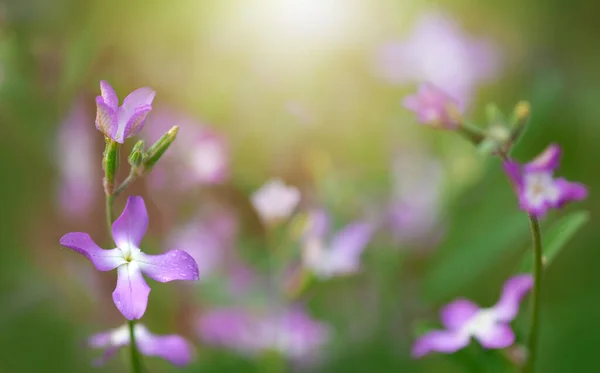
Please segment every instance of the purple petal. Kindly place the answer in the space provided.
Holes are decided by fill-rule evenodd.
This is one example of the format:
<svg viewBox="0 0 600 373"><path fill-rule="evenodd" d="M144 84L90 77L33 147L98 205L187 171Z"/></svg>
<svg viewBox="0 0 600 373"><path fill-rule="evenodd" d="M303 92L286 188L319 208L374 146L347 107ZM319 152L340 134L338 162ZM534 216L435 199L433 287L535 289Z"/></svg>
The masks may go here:
<svg viewBox="0 0 600 373"><path fill-rule="evenodd" d="M192 346L182 337L174 334L161 336L155 335L144 329L136 328L136 338L137 346L142 354L149 356L157 356L165 359L172 363L172 364L180 366L188 364L192 360L193 354Z"/></svg>
<svg viewBox="0 0 600 373"><path fill-rule="evenodd" d="M588 190L586 186L580 183L570 182L563 178L559 178L555 180L555 184L558 189L560 194L559 198L554 207L558 208L562 207L565 203L572 201L580 201L586 199L588 195Z"/></svg>
<svg viewBox="0 0 600 373"><path fill-rule="evenodd" d="M439 330L435 331L432 331L418 338L412 349L412 357L419 358L432 352L453 353L463 348L469 344L470 338L468 334L451 331L444 331Z"/></svg>
<svg viewBox="0 0 600 373"><path fill-rule="evenodd" d="M320 238L325 237L329 231L330 225L330 218L328 214L325 209L314 209L309 212L308 221L308 226L305 233L305 236Z"/></svg>
<svg viewBox="0 0 600 373"><path fill-rule="evenodd" d="M129 263L118 267L118 273L117 284L113 295L113 299L116 306L126 319L132 320L141 318L145 312L147 305L150 288L145 281L139 268L135 263Z"/></svg>
<svg viewBox="0 0 600 373"><path fill-rule="evenodd" d="M549 172L555 170L559 166L561 155L561 148L555 144L551 144L540 154L533 160L525 165L525 172L531 172L542 171Z"/></svg>
<svg viewBox="0 0 600 373"><path fill-rule="evenodd" d="M521 171L521 166L517 162L509 160L503 163L504 170L516 191L519 194L523 187L523 179Z"/></svg>
<svg viewBox="0 0 600 373"><path fill-rule="evenodd" d="M440 312L441 322L446 328L454 330L460 329L467 322L479 312L479 307L472 302L466 299L459 299L445 306Z"/></svg>
<svg viewBox="0 0 600 373"><path fill-rule="evenodd" d="M483 347L490 349L499 349L508 347L512 345L515 340L515 336L512 330L508 324L501 323L499 324L493 324L488 328L484 330L478 330L474 333L474 337L480 342Z"/></svg>
<svg viewBox="0 0 600 373"><path fill-rule="evenodd" d="M124 108L120 108L117 113L119 124L123 126L123 132L119 134L123 140L130 137L135 136L142 129L147 115L152 109L151 105L136 107L133 112L128 112L121 110Z"/></svg>
<svg viewBox="0 0 600 373"><path fill-rule="evenodd" d="M120 217L113 223L112 230L115 242L120 249L131 250L131 248L138 248L148 228L149 219L143 198L138 196L130 196L127 201L126 205Z"/></svg>
<svg viewBox="0 0 600 373"><path fill-rule="evenodd" d="M129 111L133 112L138 108L151 105L155 96L156 92L152 89L148 87L142 87L130 93L124 100L122 107Z"/></svg>
<svg viewBox="0 0 600 373"><path fill-rule="evenodd" d="M369 242L373 231L370 224L362 222L357 222L348 225L334 236L330 245L330 249L335 256L340 255L349 258L355 258L357 261L362 252Z"/></svg>
<svg viewBox="0 0 600 373"><path fill-rule="evenodd" d="M144 274L153 279L160 282L167 282L175 280L197 280L199 276L198 266L194 259L186 252L182 250L172 250L168 252L160 255L148 255L140 252L135 260Z"/></svg>
<svg viewBox="0 0 600 373"><path fill-rule="evenodd" d="M60 244L65 247L69 248L81 254L90 260L95 267L100 271L108 271L113 269L126 262L119 249L105 250L98 247L87 233L77 232L73 232L65 235L60 239Z"/></svg>
<svg viewBox="0 0 600 373"><path fill-rule="evenodd" d="M110 84L103 80L100 82L101 96L104 102L108 107L112 109L113 112L117 110L118 106L118 98L114 90Z"/></svg>
<svg viewBox="0 0 600 373"><path fill-rule="evenodd" d="M113 140L117 141L116 137L118 126L118 121L116 111L110 108L104 101L102 97L98 96L96 100L97 111L95 123L97 129Z"/></svg>
<svg viewBox="0 0 600 373"><path fill-rule="evenodd" d="M497 320L507 322L512 321L518 313L521 300L533 286L533 277L529 274L521 274L523 275L518 275L511 278L505 283L502 295L499 301L492 309Z"/></svg>

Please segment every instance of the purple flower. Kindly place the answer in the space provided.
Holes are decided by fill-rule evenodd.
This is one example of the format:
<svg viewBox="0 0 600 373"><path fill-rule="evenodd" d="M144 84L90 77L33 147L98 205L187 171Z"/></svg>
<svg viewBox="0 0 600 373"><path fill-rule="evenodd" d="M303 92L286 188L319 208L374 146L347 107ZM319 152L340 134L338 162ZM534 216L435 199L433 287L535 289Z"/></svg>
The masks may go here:
<svg viewBox="0 0 600 373"><path fill-rule="evenodd" d="M425 83L420 86L418 92L406 97L403 101L403 106L417 115L418 119L422 124L441 129L447 129L451 130L459 128L460 124L457 118L462 111L457 101L452 98L439 88L429 83Z"/></svg>
<svg viewBox="0 0 600 373"><path fill-rule="evenodd" d="M561 154L561 150L558 145L552 144L532 161L522 166L513 161L509 161L505 162L504 167L507 174L511 180L518 196L520 208L525 211L536 216L541 217L545 215L549 209L562 207L566 202L584 200L588 194L587 188L583 184L579 183L570 182L562 178L553 178L553 171L559 166Z"/></svg>
<svg viewBox="0 0 600 373"><path fill-rule="evenodd" d="M156 281L167 282L174 280L198 280L198 266L192 257L183 250L173 250L160 255L149 255L142 252L139 247L142 239L147 230L149 220L144 202L141 197L132 196L128 198L126 206L121 216L113 223L112 232L117 248L109 250L105 250L98 247L87 233L75 232L67 234L61 238L60 244L77 252L87 257L99 271L108 271L117 268L118 274L116 289L113 293L113 299L115 304L124 317L130 320L141 318L146 310L150 288L143 278L142 273Z"/></svg>
<svg viewBox="0 0 600 373"><path fill-rule="evenodd" d="M96 128L106 136L119 143L123 143L125 139L136 135L143 127L147 115L152 109L152 102L155 96L155 91L147 87L139 88L128 95L124 100L122 106L119 106L118 98L113 88L105 81L100 81L101 96L96 97L97 112L96 121Z"/></svg>
<svg viewBox="0 0 600 373"><path fill-rule="evenodd" d="M249 356L256 356L266 351L275 351L293 360L300 360L312 357L330 339L330 329L325 325L309 317L303 309L296 307L280 313L259 313L241 309L215 309L203 315L199 321L198 330L203 341L212 345L229 348L241 354Z"/></svg>
<svg viewBox="0 0 600 373"><path fill-rule="evenodd" d="M469 344L472 337L478 340L485 349L499 349L511 346L514 342L515 336L510 326L510 322L517 316L521 300L531 288L533 284L533 278L528 273L512 277L505 283L502 295L497 304L490 308L480 308L472 302L466 299L458 299L444 307L440 312L441 322L446 329L430 331L416 340L411 353L416 359L433 352L453 353L465 347Z"/></svg>
<svg viewBox="0 0 600 373"><path fill-rule="evenodd" d="M287 186L281 179L272 179L266 183L258 190L251 195L251 202L263 222L268 224L287 219L294 211L300 201L300 193L298 189L292 186Z"/></svg>
<svg viewBox="0 0 600 373"><path fill-rule="evenodd" d="M151 333L144 325L136 324L134 327L136 346L141 353L147 356L157 356L167 360L173 364L180 366L189 364L194 355L193 348L182 336L172 334L159 336ZM87 342L90 347L95 348L105 348L103 356L95 361L95 365L102 365L110 358L121 348L129 345L130 341L129 326L126 324L122 326L102 333L96 334L90 337Z"/></svg>
<svg viewBox="0 0 600 373"><path fill-rule="evenodd" d="M501 58L496 46L488 40L476 38L464 33L454 20L442 13L432 12L424 15L417 22L410 37L406 40L386 43L379 49L376 59L377 69L382 77L394 84L430 82L441 88L463 105L467 105L472 98L474 90L480 83L488 81L497 76L501 65Z"/></svg>
<svg viewBox="0 0 600 373"><path fill-rule="evenodd" d="M316 276L322 279L355 273L360 270L360 257L371 238L372 232L372 225L362 222L356 222L349 224L329 238L329 218L325 210L316 210L309 213L309 226L303 238L302 249L304 267L308 269Z"/></svg>
<svg viewBox="0 0 600 373"><path fill-rule="evenodd" d="M78 99L68 113L59 129L56 149L57 159L57 164L60 173L58 201L61 212L67 216L81 219L89 210L96 200L97 193L96 186L100 184L100 175L96 172L95 163L98 150L93 142L95 133L89 124L93 117L86 108L82 99Z"/></svg>

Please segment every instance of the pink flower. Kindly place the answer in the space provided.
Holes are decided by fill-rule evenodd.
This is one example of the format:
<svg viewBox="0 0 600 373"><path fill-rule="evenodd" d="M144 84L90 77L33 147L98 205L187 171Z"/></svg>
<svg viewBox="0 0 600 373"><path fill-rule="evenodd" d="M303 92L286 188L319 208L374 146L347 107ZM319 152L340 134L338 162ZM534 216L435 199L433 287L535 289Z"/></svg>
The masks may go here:
<svg viewBox="0 0 600 373"><path fill-rule="evenodd" d="M403 102L404 107L416 114L420 123L436 128L452 130L459 128L460 124L457 117L462 111L457 102L440 89L432 84L426 83L421 85L417 93L411 95L406 97Z"/></svg>
<svg viewBox="0 0 600 373"><path fill-rule="evenodd" d="M101 96L97 96L96 101L97 108L96 125L97 129L102 132L105 136L119 143L123 143L125 139L136 135L143 127L147 115L152 109L152 102L155 96L155 91L147 87L139 88L128 95L120 107L118 98L113 88L105 81L100 81Z"/></svg>
<svg viewBox="0 0 600 373"><path fill-rule="evenodd" d="M189 364L193 358L194 352L193 347L181 336L172 334L168 335L156 335L152 333L143 325L138 323L134 325L134 330L136 345L138 349L143 355L150 356L157 356L167 360L175 365L181 366ZM129 326L126 324L115 329L93 335L88 340L88 345L93 348L104 348L105 351L102 357L95 361L95 365L102 365L110 358L121 348L130 345L130 339Z"/></svg>
<svg viewBox="0 0 600 373"><path fill-rule="evenodd" d="M251 201L261 220L267 224L287 219L293 212L299 203L301 198L299 190L292 186L287 186L281 179L272 179L266 183L258 190L252 194Z"/></svg>
<svg viewBox="0 0 600 373"><path fill-rule="evenodd" d="M113 294L113 301L124 317L130 320L141 318L146 310L150 288L143 278L142 273L156 281L165 282L176 280L198 280L198 266L192 257L183 250L173 250L160 255L149 255L142 252L139 247L143 237L147 230L149 220L144 202L141 197L132 196L128 198L126 206L121 216L113 223L112 232L117 248L106 250L99 248L87 233L75 232L64 235L60 240L60 244L77 252L88 258L99 271L108 271L116 268L118 272L117 284Z"/></svg>
<svg viewBox="0 0 600 373"><path fill-rule="evenodd" d="M510 322L517 316L521 300L531 288L533 284L532 276L527 274L512 277L505 284L502 295L497 304L490 308L480 308L470 301L462 298L450 303L441 310L441 321L446 330L437 330L429 332L417 339L413 346L412 353L414 357L419 358L432 352L453 353L467 346L472 338L477 339L486 349L499 349L511 346L514 342L515 336L510 326Z"/></svg>
<svg viewBox="0 0 600 373"><path fill-rule="evenodd" d="M579 201L585 199L588 194L587 188L581 183L570 182L562 178L554 178L553 173L559 166L561 154L561 150L558 145L552 144L532 161L522 166L513 161L507 161L504 165L505 170L512 182L519 199L520 208L525 211L536 216L541 217L545 215L549 209L562 207L566 203L572 201Z"/></svg>

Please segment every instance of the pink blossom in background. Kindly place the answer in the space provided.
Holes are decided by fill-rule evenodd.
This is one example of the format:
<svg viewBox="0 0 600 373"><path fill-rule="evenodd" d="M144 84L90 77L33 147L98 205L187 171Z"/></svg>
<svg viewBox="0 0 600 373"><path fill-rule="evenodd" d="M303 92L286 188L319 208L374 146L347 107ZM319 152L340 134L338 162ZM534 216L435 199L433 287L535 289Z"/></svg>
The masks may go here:
<svg viewBox="0 0 600 373"><path fill-rule="evenodd" d="M55 152L57 156L56 161L59 170L58 201L58 208L63 215L73 218L81 218L87 215L101 192L101 172L98 166L98 155L102 152L96 145L94 140L98 135L93 126L94 116L86 107L82 99L78 99L74 103L58 130Z"/></svg>
<svg viewBox="0 0 600 373"><path fill-rule="evenodd" d="M257 356L266 351L275 351L292 360L309 360L318 355L319 351L329 340L331 336L331 332L328 326L313 319L301 307L293 307L278 314L273 311L262 313L240 308L234 308L214 309L202 315L198 322L198 330L200 337L205 343L219 347L231 349L243 355L250 356Z"/></svg>
<svg viewBox="0 0 600 373"><path fill-rule="evenodd" d="M150 186L154 189L160 190L174 188L179 190L192 188L203 185L221 184L229 178L229 149L225 138L214 130L197 120L183 114L163 109L154 111L152 117L148 119L149 125L144 137L149 146L158 139L174 125L178 125L180 129L177 137L177 145L170 148L148 176Z"/></svg>
<svg viewBox="0 0 600 373"><path fill-rule="evenodd" d="M452 130L458 129L461 123L455 118L461 114L463 110L459 105L459 103L449 96L439 88L430 83L423 83L417 92L406 97L403 101L403 106L407 109L415 113L420 123L434 128Z"/></svg>
<svg viewBox="0 0 600 373"><path fill-rule="evenodd" d="M467 105L472 99L476 89L479 85L493 80L499 75L502 64L502 57L496 45L488 39L472 36L462 30L457 22L448 15L441 12L429 12L421 16L416 22L410 34L407 38L387 42L380 47L376 54L376 67L378 74L392 84L420 83L429 82L439 87L463 105Z"/></svg>
<svg viewBox="0 0 600 373"><path fill-rule="evenodd" d="M270 224L287 219L291 216L298 205L300 201L301 197L300 191L296 187L287 185L280 179L271 179L262 186L251 195L251 202L262 221L266 224Z"/></svg>

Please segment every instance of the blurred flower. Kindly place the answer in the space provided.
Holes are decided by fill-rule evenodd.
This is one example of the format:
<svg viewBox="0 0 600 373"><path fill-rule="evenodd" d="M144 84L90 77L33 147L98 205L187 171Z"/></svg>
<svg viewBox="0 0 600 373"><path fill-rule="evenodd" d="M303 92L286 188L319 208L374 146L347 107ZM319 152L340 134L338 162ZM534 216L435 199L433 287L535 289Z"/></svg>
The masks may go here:
<svg viewBox="0 0 600 373"><path fill-rule="evenodd" d="M230 214L224 213L218 213L207 219L196 217L183 226L171 233L166 240L165 247L180 247L189 254L190 254L198 265L199 275L199 279L203 279L220 270L224 266L227 253L229 252L233 245L237 229L237 225L235 219Z"/></svg>
<svg viewBox="0 0 600 373"><path fill-rule="evenodd" d="M286 186L282 180L278 179L272 179L266 183L258 190L252 194L251 201L259 216L264 223L272 223L278 221L287 219L293 212L300 201L300 193L298 189L292 186Z"/></svg>
<svg viewBox="0 0 600 373"><path fill-rule="evenodd" d="M253 313L247 310L231 308L227 309L215 309L201 316L198 326L201 339L209 344L221 347L229 348L241 354L249 356L256 356L268 351L275 351L288 358L295 360L310 359L330 339L330 331L327 326L309 317L303 309L296 307L277 314L263 314Z"/></svg>
<svg viewBox="0 0 600 373"><path fill-rule="evenodd" d="M164 189L168 187L174 187L180 189L187 189L196 187L200 185L210 185L223 183L229 176L229 152L227 144L224 138L213 130L203 125L196 120L180 113L175 113L165 109L162 109L154 112L149 120L152 125L145 137L149 141L156 141L174 124L179 125L179 132L177 140L177 146L165 153L163 160L156 165L149 177L150 186L155 189Z"/></svg>
<svg viewBox="0 0 600 373"><path fill-rule="evenodd" d="M60 239L60 244L77 252L87 257L99 271L108 271L117 268L118 272L117 283L113 296L115 304L124 317L130 320L141 318L146 310L150 289L143 277L142 272L155 281L166 282L174 280L198 280L198 266L192 257L183 250L172 250L162 255L149 255L142 253L139 247L141 241L147 230L149 220L144 202L141 197L131 196L128 200L122 215L113 223L112 232L117 248L109 250L102 249L96 245L88 234L79 232L68 233Z"/></svg>
<svg viewBox="0 0 600 373"><path fill-rule="evenodd" d="M415 343L412 350L412 354L416 359L435 351L445 353L453 353L467 346L470 342L471 337L477 339L486 349L499 349L511 346L514 342L515 336L510 326L510 322L517 316L521 300L531 288L533 284L533 277L528 274L513 276L505 284L502 295L497 304L490 308L480 308L475 304L468 300L461 298L445 306L440 312L441 322L446 329L431 331L420 337Z"/></svg>
<svg viewBox="0 0 600 373"><path fill-rule="evenodd" d="M95 133L90 125L93 117L84 104L83 100L77 99L59 128L56 148L57 164L60 173L59 186L59 208L63 214L70 217L80 218L86 215L95 201L98 190L95 188L101 184L99 175L95 170L97 150L93 142Z"/></svg>
<svg viewBox="0 0 600 373"><path fill-rule="evenodd" d="M418 115L418 119L421 123L435 128L452 130L460 128L460 115L462 111L457 102L437 87L429 83L425 83L420 86L418 92L405 98L403 102L404 107Z"/></svg>
<svg viewBox="0 0 600 373"><path fill-rule="evenodd" d="M562 207L566 202L584 200L588 194L587 188L583 184L579 183L569 182L563 178L553 178L553 173L559 166L561 154L561 150L558 145L552 144L532 161L522 166L515 162L510 160L505 162L504 167L515 189L518 196L521 209L536 216L541 217L545 215L549 209Z"/></svg>
<svg viewBox="0 0 600 373"><path fill-rule="evenodd" d="M371 238L372 228L369 224L362 222L357 222L349 224L331 237L331 239L327 239L330 229L329 217L324 210L314 210L309 217L309 226L302 243L303 265L316 276L322 279L354 273L360 271L360 257Z"/></svg>
<svg viewBox="0 0 600 373"><path fill-rule="evenodd" d="M100 81L101 95L96 97L97 112L96 121L96 127L109 138L119 143L123 143L125 139L136 135L143 127L147 115L152 109L152 103L156 92L147 87L139 88L128 95L124 100L122 106L119 106L118 98L113 88L105 81Z"/></svg>
<svg viewBox="0 0 600 373"><path fill-rule="evenodd" d="M394 157L392 168L392 195L388 211L388 222L394 237L398 241L409 244L426 242L433 245L439 237L442 230L439 225L440 206L442 202L442 188L444 180L444 171L439 161L421 151L405 149Z"/></svg>
<svg viewBox="0 0 600 373"><path fill-rule="evenodd" d="M160 336L153 334L142 324L135 324L134 330L136 346L141 353L148 356L157 356L167 360L173 364L180 366L190 363L194 355L193 348L182 336L172 334ZM121 348L130 345L130 339L129 326L126 324L121 327L93 335L87 341L89 347L94 348L105 348L103 356L95 361L95 365L102 365L110 358Z"/></svg>
<svg viewBox="0 0 600 373"><path fill-rule="evenodd" d="M430 82L441 88L451 96L463 105L467 105L472 98L476 86L497 76L501 66L501 57L495 45L489 41L484 39L474 38L463 32L456 22L447 15L440 12L429 12L420 18L413 29L412 34L407 40L390 42L385 44L377 51L376 66L380 75L391 83Z"/></svg>

